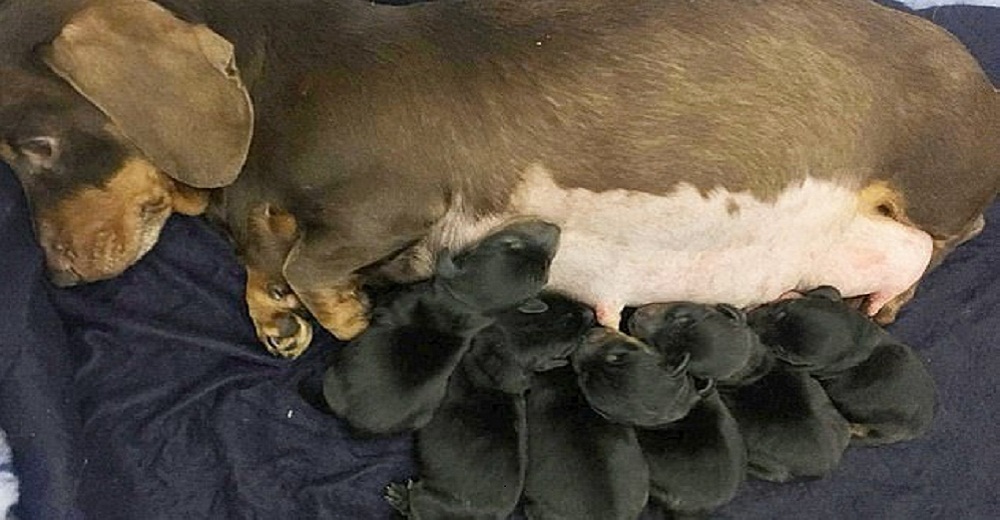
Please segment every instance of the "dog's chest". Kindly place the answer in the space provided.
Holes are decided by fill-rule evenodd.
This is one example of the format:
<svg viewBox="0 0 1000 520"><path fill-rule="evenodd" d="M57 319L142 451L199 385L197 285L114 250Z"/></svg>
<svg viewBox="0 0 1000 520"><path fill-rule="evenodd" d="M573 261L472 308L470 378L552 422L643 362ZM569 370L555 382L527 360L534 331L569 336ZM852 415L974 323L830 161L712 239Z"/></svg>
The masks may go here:
<svg viewBox="0 0 1000 520"><path fill-rule="evenodd" d="M436 227L428 243L431 249L460 247L486 233L499 222L529 215L556 223L562 228L560 246L551 268L550 287L597 307L613 311L623 306L667 301L726 302L741 306L771 301L790 289L827 283L841 287L848 295L881 291L885 285L908 287L925 268L924 239L915 231L887 218L868 216L859 210L857 191L831 182L811 179L789 186L773 200L763 202L746 193L731 193L721 188L706 194L684 184L665 196L618 189L598 192L559 187L541 167L527 171L510 200L507 214L483 219L471 219L465 211L450 212Z"/></svg>

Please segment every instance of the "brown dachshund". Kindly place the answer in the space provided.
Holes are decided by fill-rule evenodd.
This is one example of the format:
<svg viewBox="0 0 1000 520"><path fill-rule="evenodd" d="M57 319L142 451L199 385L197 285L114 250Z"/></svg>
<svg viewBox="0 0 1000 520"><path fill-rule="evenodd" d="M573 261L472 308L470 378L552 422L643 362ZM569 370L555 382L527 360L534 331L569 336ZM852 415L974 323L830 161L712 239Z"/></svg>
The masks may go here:
<svg viewBox="0 0 1000 520"><path fill-rule="evenodd" d="M308 344L307 322L292 316L300 304L338 337L351 338L367 327L367 306L358 272L380 262L399 278L425 277L439 251L461 249L509 220L529 215L561 226L563 239L551 270L550 287L593 306L602 325L616 327L623 307L659 301L727 302L739 307L772 300L788 290L834 284L848 296L866 295L865 310L889 320L927 269L982 226L982 211L995 198L1000 174L1000 98L973 58L954 38L929 22L861 0L793 0L665 2L656 0L442 0L397 7L352 0L6 0L0 4L0 156L12 165L26 190L54 282L66 285L116 276L149 250L170 213L200 214L210 201L245 251L252 250L254 212L268 205L286 212L295 223L294 238L277 274L248 253L248 305L263 339L284 355L297 356Z"/></svg>

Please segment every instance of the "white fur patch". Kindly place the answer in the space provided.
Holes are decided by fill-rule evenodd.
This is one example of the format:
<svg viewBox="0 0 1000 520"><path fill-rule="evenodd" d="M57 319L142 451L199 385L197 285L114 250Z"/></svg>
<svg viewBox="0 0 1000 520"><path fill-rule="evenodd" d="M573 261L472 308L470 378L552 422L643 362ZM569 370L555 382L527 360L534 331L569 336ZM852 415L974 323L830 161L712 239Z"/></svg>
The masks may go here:
<svg viewBox="0 0 1000 520"><path fill-rule="evenodd" d="M731 193L719 188L704 196L694 187L685 184L666 196L617 189L599 193L581 189L564 189L556 185L546 171L539 167L527 172L511 203L512 214L533 215L557 224L562 228L560 247L552 267L549 286L595 306L599 315L618 312L623 306L670 301L725 302L740 306L769 302L788 290L826 284L837 286L847 295L882 293L900 294L920 277L929 261L931 237L890 219L860 212L856 189L810 178L787 188L775 201L763 202L747 193Z"/></svg>

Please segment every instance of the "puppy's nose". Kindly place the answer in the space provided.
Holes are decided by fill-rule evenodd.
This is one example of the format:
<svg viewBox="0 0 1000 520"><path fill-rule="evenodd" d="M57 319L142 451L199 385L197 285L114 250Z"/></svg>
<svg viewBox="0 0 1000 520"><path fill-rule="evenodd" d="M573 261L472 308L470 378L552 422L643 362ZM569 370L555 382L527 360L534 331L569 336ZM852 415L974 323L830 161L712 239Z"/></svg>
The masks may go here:
<svg viewBox="0 0 1000 520"><path fill-rule="evenodd" d="M559 227L553 224L543 222L539 222L537 225L537 229L535 232L536 239L546 250L555 251L558 246L561 232Z"/></svg>
<svg viewBox="0 0 1000 520"><path fill-rule="evenodd" d="M571 360L578 369L582 361L594 355L600 350L601 346L611 339L611 331L604 327L594 327L584 333L583 337L571 355Z"/></svg>
<svg viewBox="0 0 1000 520"><path fill-rule="evenodd" d="M529 221L521 222L512 225L509 229L517 232L528 239L533 244L550 252L554 252L557 249L561 232L557 225L547 222L539 220L533 220Z"/></svg>
<svg viewBox="0 0 1000 520"><path fill-rule="evenodd" d="M644 311L645 307L641 307L633 311L626 321L626 326L625 328L628 333L634 335L643 335L646 330L647 332L650 319L649 313Z"/></svg>

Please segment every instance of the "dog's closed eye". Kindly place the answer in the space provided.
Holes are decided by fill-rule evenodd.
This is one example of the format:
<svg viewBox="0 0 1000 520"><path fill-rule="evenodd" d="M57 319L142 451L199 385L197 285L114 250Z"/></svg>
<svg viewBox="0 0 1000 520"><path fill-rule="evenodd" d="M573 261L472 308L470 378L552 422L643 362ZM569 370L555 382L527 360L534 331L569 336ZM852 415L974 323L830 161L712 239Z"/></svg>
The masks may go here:
<svg viewBox="0 0 1000 520"><path fill-rule="evenodd" d="M24 158L34 167L33 170L51 170L59 158L60 154L59 140L51 136L33 136L26 138L17 140L14 144L14 149L18 155Z"/></svg>

